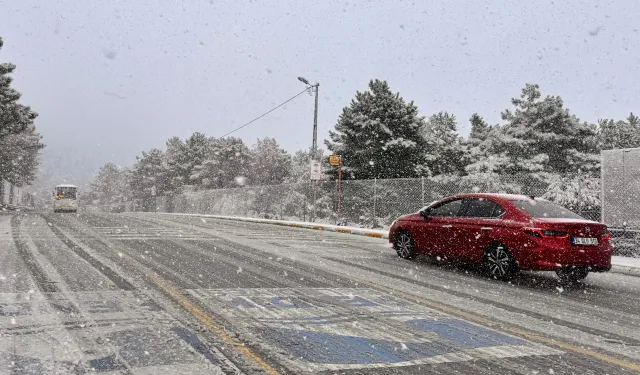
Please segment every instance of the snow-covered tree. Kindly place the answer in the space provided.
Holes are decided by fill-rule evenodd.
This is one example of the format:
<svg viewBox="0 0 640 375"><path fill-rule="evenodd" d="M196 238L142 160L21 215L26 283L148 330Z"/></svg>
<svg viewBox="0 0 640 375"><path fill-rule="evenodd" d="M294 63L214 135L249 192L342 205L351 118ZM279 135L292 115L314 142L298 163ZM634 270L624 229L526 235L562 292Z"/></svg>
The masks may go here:
<svg viewBox="0 0 640 375"><path fill-rule="evenodd" d="M167 192L166 177L166 173L167 169L164 158L164 152L159 149L153 149L147 152L142 152L142 156L136 157L137 161L134 165L129 176L129 185L133 197L139 199L145 200L145 205L148 210L151 206L150 202L154 196L162 196Z"/></svg>
<svg viewBox="0 0 640 375"><path fill-rule="evenodd" d="M474 113L469 120L471 124L471 131L467 143L472 146L476 146L480 143L486 139L490 131L490 126L485 122L483 118L476 113Z"/></svg>
<svg viewBox="0 0 640 375"><path fill-rule="evenodd" d="M419 115L417 106L412 102L406 103L399 93L393 93L386 81L372 80L369 84L369 91L357 92L350 105L344 108L335 126L335 131L330 131L330 140L324 141L332 154L342 155L343 163L343 179L397 178L406 177L416 177L430 174L426 165L425 151L427 144L421 132L424 125L424 118ZM330 173L336 174L335 167Z"/></svg>
<svg viewBox="0 0 640 375"><path fill-rule="evenodd" d="M251 150L252 158L250 170L250 179L252 185L272 185L281 183L286 180L291 170L291 158L285 150L281 149L276 140L272 138L265 138L262 140L258 140Z"/></svg>
<svg viewBox="0 0 640 375"><path fill-rule="evenodd" d="M105 163L100 169L91 184L91 194L93 198L97 200L100 205L105 206L113 210L119 210L123 209L124 202L128 200L130 191L127 184L127 170L118 166L113 163Z"/></svg>
<svg viewBox="0 0 640 375"><path fill-rule="evenodd" d="M20 186L31 183L34 179L39 161L38 157L40 151L44 146L41 141L41 136L36 132L34 121L37 115L30 107L18 103L21 94L11 87L12 79L9 75L15 70L16 66L10 63L0 63L0 177ZM4 43L0 36L0 51Z"/></svg>
<svg viewBox="0 0 640 375"><path fill-rule="evenodd" d="M523 90L521 97L512 99L515 109L502 112L502 119L506 122L499 126L492 127L486 139L481 143L479 152L486 157L477 160L466 168L469 173L532 174L544 179L555 174L588 173L595 174L599 168L598 139L595 126L581 122L564 107L562 99L556 96L547 96L542 100L538 85L527 84Z"/></svg>
<svg viewBox="0 0 640 375"><path fill-rule="evenodd" d="M185 142L185 153L184 168L186 180L189 184L200 185L202 184L201 176L197 172L197 167L202 165L208 157L210 153L212 140L202 133L194 132Z"/></svg>
<svg viewBox="0 0 640 375"><path fill-rule="evenodd" d="M211 139L206 159L199 165L194 167L193 177L201 182L201 187L206 188L220 188L237 187L246 184L247 176L251 160L251 155L249 149L240 138L230 137L229 138Z"/></svg>
<svg viewBox="0 0 640 375"><path fill-rule="evenodd" d="M632 113L626 118L626 121L621 120L617 121L610 119L599 120L598 128L599 132L602 149L636 148L640 146L640 119Z"/></svg>
<svg viewBox="0 0 640 375"><path fill-rule="evenodd" d="M455 174L463 171L465 150L457 133L457 124L455 115L445 112L439 112L429 117L423 128L423 135L428 146L424 151L426 153L427 165L433 175Z"/></svg>
<svg viewBox="0 0 640 375"><path fill-rule="evenodd" d="M188 169L190 164L188 162L187 148L185 142L178 137L171 137L166 143L165 159L167 168L166 175L168 189L174 193L179 193L184 185L188 182L187 177L191 175L191 171Z"/></svg>

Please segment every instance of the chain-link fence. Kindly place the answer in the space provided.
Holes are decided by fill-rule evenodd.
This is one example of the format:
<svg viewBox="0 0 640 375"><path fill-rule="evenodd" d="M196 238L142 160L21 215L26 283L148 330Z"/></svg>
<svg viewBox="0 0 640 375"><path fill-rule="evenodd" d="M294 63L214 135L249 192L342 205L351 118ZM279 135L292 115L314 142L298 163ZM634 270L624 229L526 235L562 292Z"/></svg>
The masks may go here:
<svg viewBox="0 0 640 375"><path fill-rule="evenodd" d="M611 229L617 248L617 252L621 255L631 255L640 257L640 200L640 148L633 149L622 149L602 151L602 196L602 219Z"/></svg>
<svg viewBox="0 0 640 375"><path fill-rule="evenodd" d="M469 192L511 193L542 196L549 194L549 183L531 176L502 176L492 175L485 178L461 178L446 180L429 178L352 180L342 181L340 215L338 215L338 191L337 181L245 187L211 190L193 191L170 197L159 197L155 199L155 209L164 212L198 213L237 216L273 218L331 223L338 223L367 227L387 227L396 217L410 212L414 212L434 201L455 194ZM600 220L600 207L590 207L577 212L592 220ZM150 205L137 203L138 210Z"/></svg>

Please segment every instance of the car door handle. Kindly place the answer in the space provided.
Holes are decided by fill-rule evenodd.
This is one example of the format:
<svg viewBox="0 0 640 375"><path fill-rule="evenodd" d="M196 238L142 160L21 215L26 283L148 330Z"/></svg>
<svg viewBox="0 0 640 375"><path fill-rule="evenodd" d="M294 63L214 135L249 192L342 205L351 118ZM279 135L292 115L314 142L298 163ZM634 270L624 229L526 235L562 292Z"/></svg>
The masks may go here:
<svg viewBox="0 0 640 375"><path fill-rule="evenodd" d="M446 224L448 225L444 225L441 227L446 228L450 228L453 226L450 224Z"/></svg>
<svg viewBox="0 0 640 375"><path fill-rule="evenodd" d="M490 227L482 227L481 230L485 231L489 231L493 229Z"/></svg>

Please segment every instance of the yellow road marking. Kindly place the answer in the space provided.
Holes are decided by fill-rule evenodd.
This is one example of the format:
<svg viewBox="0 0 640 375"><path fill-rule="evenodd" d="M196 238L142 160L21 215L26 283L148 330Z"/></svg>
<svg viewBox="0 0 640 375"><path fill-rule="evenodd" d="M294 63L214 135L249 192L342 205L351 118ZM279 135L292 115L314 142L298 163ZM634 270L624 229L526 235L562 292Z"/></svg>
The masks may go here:
<svg viewBox="0 0 640 375"><path fill-rule="evenodd" d="M257 355L249 348L242 343L230 336L225 327L219 324L205 312L193 304L178 291L168 284L168 282L153 274L147 275L149 279L197 319L211 332L219 337L225 343L234 347L245 356L257 363L261 368L271 375L280 375L279 372Z"/></svg>
<svg viewBox="0 0 640 375"><path fill-rule="evenodd" d="M364 235L370 237L379 238L383 238L383 235L379 233L369 232L365 232Z"/></svg>
<svg viewBox="0 0 640 375"><path fill-rule="evenodd" d="M531 340L556 346L566 350L592 357L596 359L623 367L635 371L640 371L640 363L632 362L573 345L569 343L546 337L540 335L520 328L505 326L501 324L493 322L486 318L469 312L463 311L451 306L445 305L413 295L399 291L364 280L358 280L358 282L393 295L396 295L408 300L417 302L421 304L439 311L471 321L488 327L492 327L500 331L506 332L524 337Z"/></svg>
<svg viewBox="0 0 640 375"><path fill-rule="evenodd" d="M352 232L348 229L336 229L336 232L343 233L350 233Z"/></svg>

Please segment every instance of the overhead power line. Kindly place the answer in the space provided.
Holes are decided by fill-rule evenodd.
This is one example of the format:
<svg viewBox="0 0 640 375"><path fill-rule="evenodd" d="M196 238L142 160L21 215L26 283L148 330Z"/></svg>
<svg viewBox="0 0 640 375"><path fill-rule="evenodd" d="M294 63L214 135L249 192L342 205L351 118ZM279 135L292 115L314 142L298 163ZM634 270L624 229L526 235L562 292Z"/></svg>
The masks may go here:
<svg viewBox="0 0 640 375"><path fill-rule="evenodd" d="M306 92L307 92L308 88L306 88L306 89L297 94L278 105L270 110L257 117L237 128L221 136L221 138L225 137L245 127L258 120L279 108L296 98Z"/></svg>

